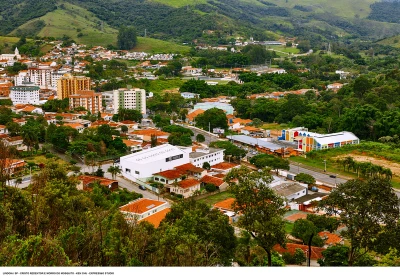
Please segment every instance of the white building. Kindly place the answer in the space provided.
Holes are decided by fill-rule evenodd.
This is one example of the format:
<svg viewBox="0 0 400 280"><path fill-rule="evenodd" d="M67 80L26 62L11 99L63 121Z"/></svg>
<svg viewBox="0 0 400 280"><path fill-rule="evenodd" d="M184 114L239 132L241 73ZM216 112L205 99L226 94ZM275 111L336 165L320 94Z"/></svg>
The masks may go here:
<svg viewBox="0 0 400 280"><path fill-rule="evenodd" d="M193 93L189 92L182 92L181 95L183 98L187 99L200 98L200 94Z"/></svg>
<svg viewBox="0 0 400 280"><path fill-rule="evenodd" d="M120 158L120 167L122 171L122 175L129 180L135 181L138 179L144 179L151 178L156 173L167 170L173 169L177 166L185 164L190 162L189 155L191 152L191 147L177 147L169 144L165 144L129 155Z"/></svg>
<svg viewBox="0 0 400 280"><path fill-rule="evenodd" d="M296 183L282 183L271 188L277 193L277 194L284 197L289 201L291 201L299 198L303 196L307 195L308 191L307 190L307 186L306 184Z"/></svg>
<svg viewBox="0 0 400 280"><path fill-rule="evenodd" d="M195 152L190 153L190 161L194 166L198 167L202 167L205 162L207 162L211 165L215 165L216 164L221 163L225 160L223 160L224 152L223 154L224 149L210 148L206 149L198 149L197 148Z"/></svg>
<svg viewBox="0 0 400 280"><path fill-rule="evenodd" d="M21 54L20 56L18 48L15 48L15 50L14 54L0 54L0 60L15 61L20 60L21 58Z"/></svg>
<svg viewBox="0 0 400 280"><path fill-rule="evenodd" d="M39 104L39 92L40 88L36 86L30 85L32 84L27 85L23 86L16 86L10 87L10 98L14 105L17 104Z"/></svg>
<svg viewBox="0 0 400 280"><path fill-rule="evenodd" d="M146 90L137 88L130 89L122 88L123 89L113 90L113 104L114 114L117 114L120 108L129 109L134 109L139 111L143 114L146 114Z"/></svg>

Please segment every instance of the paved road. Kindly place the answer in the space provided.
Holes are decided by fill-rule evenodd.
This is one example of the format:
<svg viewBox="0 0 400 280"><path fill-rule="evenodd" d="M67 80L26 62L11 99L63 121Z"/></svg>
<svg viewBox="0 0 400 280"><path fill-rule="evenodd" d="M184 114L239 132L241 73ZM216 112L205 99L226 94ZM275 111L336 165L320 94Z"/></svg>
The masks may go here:
<svg viewBox="0 0 400 280"><path fill-rule="evenodd" d="M336 174L319 172L304 168L300 165L296 164L290 164L290 169L289 171L294 174L303 173L305 173L313 176L317 181L328 184L334 186L334 185L347 182L347 181L348 180L337 177L338 178L331 178L330 175L334 175L338 176Z"/></svg>
<svg viewBox="0 0 400 280"><path fill-rule="evenodd" d="M208 145L211 143L209 142L214 142L219 140L219 138L215 136L208 133L208 131L204 131L204 130L198 128L185 125L181 125L193 131L194 133L194 137L193 135L192 140L194 140L195 142L197 134L202 134L205 138L204 144Z"/></svg>

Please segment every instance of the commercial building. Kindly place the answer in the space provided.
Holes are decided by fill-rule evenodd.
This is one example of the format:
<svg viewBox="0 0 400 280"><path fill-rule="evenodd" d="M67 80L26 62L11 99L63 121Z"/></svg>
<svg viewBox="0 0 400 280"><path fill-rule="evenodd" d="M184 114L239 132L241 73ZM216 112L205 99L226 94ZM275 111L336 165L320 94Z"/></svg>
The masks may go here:
<svg viewBox="0 0 400 280"><path fill-rule="evenodd" d="M134 88L130 89L126 88L121 88L113 91L113 113L117 115L119 108L128 109L134 109L139 111L143 114L146 114L146 92L144 89Z"/></svg>
<svg viewBox="0 0 400 280"><path fill-rule="evenodd" d="M66 74L57 80L57 93L58 99L62 100L60 99L68 98L70 95L75 94L80 90L90 90L90 86L91 82L89 77L79 76L73 76L70 74Z"/></svg>
<svg viewBox="0 0 400 280"><path fill-rule="evenodd" d="M355 144L359 144L360 139L351 132L344 131L342 132L327 134L320 134L316 133L308 132L306 128L300 127L298 128L283 130L281 136L277 139L292 142L297 142L298 149L303 151L308 152L312 150L320 150L341 147L347 145Z"/></svg>
<svg viewBox="0 0 400 280"><path fill-rule="evenodd" d="M75 94L69 96L69 102L70 110L74 110L75 108L82 107L89 111L93 114L95 114L102 111L102 95L91 90L77 90Z"/></svg>
<svg viewBox="0 0 400 280"><path fill-rule="evenodd" d="M120 158L120 166L124 177L135 182L139 179L145 180L152 178L153 174L172 169L177 166L189 163L190 162L189 155L191 152L191 147L188 148L184 147L177 147L169 144L165 144L129 155Z"/></svg>
<svg viewBox="0 0 400 280"><path fill-rule="evenodd" d="M215 165L216 164L221 163L225 160L223 160L224 152L223 154L224 149L213 148L209 148L207 149L198 149L197 148L195 152L190 153L190 161L194 166L198 167L202 167L205 162L207 162L211 165Z"/></svg>
<svg viewBox="0 0 400 280"><path fill-rule="evenodd" d="M10 87L10 94L9 96L13 104L39 104L39 92L40 88L31 84L27 84L24 86L16 86Z"/></svg>

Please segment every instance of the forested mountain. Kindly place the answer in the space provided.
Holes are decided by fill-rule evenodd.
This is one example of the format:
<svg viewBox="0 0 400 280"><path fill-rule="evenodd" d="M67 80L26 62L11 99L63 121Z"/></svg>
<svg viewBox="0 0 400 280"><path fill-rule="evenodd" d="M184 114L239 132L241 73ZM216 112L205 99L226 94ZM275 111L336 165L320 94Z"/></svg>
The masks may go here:
<svg viewBox="0 0 400 280"><path fill-rule="evenodd" d="M50 12L65 8L66 4L72 4L88 11L95 16L99 22L103 22L114 28L131 25L137 28L139 36L143 36L146 31L148 37L166 40L174 40L180 42L189 42L195 39L222 44L229 42L230 37L243 36L247 38L252 37L259 40L273 40L282 35L301 37L314 41L344 37L370 39L376 40L395 35L400 33L400 19L399 15L400 5L398 1L380 2L373 0L339 0L335 1L319 0L312 4L306 0L293 1L289 0L186 0L180 1L150 0L51 0L46 2L38 0L0 0L0 9L1 21L0 32L3 36L17 30L22 25L30 21L35 21L36 36L41 28L52 23L36 20ZM48 34L55 37L60 34Z"/></svg>

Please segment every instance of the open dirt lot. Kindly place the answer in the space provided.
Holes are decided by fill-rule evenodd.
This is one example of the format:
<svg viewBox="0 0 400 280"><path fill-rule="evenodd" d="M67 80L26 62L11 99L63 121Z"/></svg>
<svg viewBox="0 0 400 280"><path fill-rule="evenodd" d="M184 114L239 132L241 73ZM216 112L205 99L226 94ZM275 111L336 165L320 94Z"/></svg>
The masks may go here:
<svg viewBox="0 0 400 280"><path fill-rule="evenodd" d="M383 159L360 155L351 153L351 154L335 157L336 159L343 158L350 156L356 161L361 162L370 162L373 164L382 166L382 167L391 169L393 176L400 177L400 164L396 163Z"/></svg>

